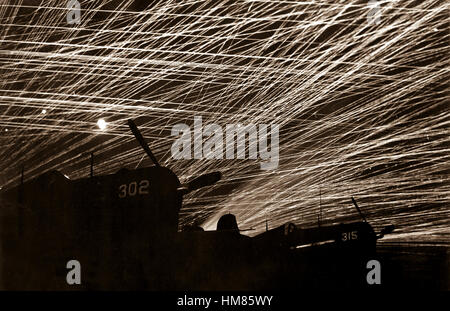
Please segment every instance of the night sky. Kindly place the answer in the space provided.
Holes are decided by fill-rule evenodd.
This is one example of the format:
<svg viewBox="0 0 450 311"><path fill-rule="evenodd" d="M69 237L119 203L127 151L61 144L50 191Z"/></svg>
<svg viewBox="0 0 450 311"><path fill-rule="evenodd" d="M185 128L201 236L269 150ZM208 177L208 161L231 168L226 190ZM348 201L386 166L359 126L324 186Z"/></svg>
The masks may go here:
<svg viewBox="0 0 450 311"><path fill-rule="evenodd" d="M321 209L322 223L337 223L360 219L350 199L353 195L369 222L377 229L389 224L396 224L396 232L382 240L450 242L450 143L448 94L449 68L449 9L447 1L379 1L378 24L373 18L373 10L366 1L166 1L159 2L135 1L81 1L81 19L79 24L67 24L66 1L6 1L0 3L0 187L9 188L19 183L21 167L25 167L25 180L31 179L49 170L58 170L72 179L87 177L89 173L89 152L95 152L95 174L112 174L122 167L132 169L152 164L135 140L127 125L126 119L134 119L161 164L172 169L183 182L203 173L220 170L224 179L212 187L199 190L185 197L179 227L195 223L209 230L215 228L218 217L229 212L235 214L241 229L253 228L250 235L264 231L266 218L271 228L291 221L302 227L315 226ZM215 123L224 128L228 124L276 124L280 125L279 164L275 170L260 170L260 159L176 160L170 154L175 139L170 130L179 122L193 127L194 116L202 116L204 125ZM101 117L108 123L104 132L96 126Z"/></svg>

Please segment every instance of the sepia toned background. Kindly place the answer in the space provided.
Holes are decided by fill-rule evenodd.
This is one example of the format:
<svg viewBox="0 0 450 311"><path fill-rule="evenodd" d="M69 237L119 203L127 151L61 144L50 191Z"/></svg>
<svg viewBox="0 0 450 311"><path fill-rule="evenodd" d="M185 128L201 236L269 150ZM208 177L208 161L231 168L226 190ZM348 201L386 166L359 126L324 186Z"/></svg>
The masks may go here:
<svg viewBox="0 0 450 311"><path fill-rule="evenodd" d="M235 214L240 228L253 230L246 232L252 236L263 231L267 219L270 229L289 221L302 227L315 226L319 217L322 223L336 223L360 219L349 197L354 196L369 222L377 229L392 223L397 229L382 241L410 241L448 243L450 239L449 128L450 119L448 104L449 56L448 5L446 1L402 1L381 2L377 11L365 1L138 1L80 1L82 10L80 24L67 24L66 1L7 1L0 1L0 186L5 189L19 184L22 165L28 180L50 170L58 170L72 179L89 176L89 152L95 152L95 174L113 173L124 167L132 169L151 165L129 131L126 120L134 119L162 165L169 167L184 181L201 173L220 170L224 177L215 186L192 193L186 197L180 216L180 228L195 223L208 230L215 229L218 218L228 212ZM172 126L181 122L193 126L194 116L202 116L204 124L280 124L280 160L278 168L272 171L260 170L259 160L174 160L170 155ZM96 126L101 117L108 123L104 132Z"/></svg>

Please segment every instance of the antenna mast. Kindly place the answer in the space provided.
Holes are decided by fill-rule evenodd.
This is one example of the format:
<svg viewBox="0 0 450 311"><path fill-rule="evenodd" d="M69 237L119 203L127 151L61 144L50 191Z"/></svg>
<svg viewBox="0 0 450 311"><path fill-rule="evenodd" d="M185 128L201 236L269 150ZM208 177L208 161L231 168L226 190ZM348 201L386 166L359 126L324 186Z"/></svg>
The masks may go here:
<svg viewBox="0 0 450 311"><path fill-rule="evenodd" d="M320 214L318 216L318 227L320 227L322 215L321 199L321 186L319 186L319 204Z"/></svg>
<svg viewBox="0 0 450 311"><path fill-rule="evenodd" d="M23 203L24 195L24 167L22 164L21 171L21 180L18 195L18 201L19 203Z"/></svg>
<svg viewBox="0 0 450 311"><path fill-rule="evenodd" d="M90 155L90 177L92 178L94 175L94 152L91 152Z"/></svg>

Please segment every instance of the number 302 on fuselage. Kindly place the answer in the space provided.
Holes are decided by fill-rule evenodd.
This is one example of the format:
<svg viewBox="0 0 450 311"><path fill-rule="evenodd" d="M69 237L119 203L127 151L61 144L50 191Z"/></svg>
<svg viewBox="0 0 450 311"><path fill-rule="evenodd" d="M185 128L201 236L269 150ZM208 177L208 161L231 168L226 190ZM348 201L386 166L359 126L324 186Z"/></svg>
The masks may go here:
<svg viewBox="0 0 450 311"><path fill-rule="evenodd" d="M127 184L123 184L119 186L119 198L133 197L137 195L148 195L149 193L149 184L150 186L149 180L145 179L142 180L138 182L137 181L133 181Z"/></svg>
<svg viewBox="0 0 450 311"><path fill-rule="evenodd" d="M170 170L166 168L154 166L135 170L122 169L112 176L112 186L114 189L114 198L119 204L127 202L129 200L133 201L133 199L139 201L144 200L151 204L152 203L162 203L169 197L177 196L177 188L181 185L176 175ZM181 209L181 202L179 207Z"/></svg>

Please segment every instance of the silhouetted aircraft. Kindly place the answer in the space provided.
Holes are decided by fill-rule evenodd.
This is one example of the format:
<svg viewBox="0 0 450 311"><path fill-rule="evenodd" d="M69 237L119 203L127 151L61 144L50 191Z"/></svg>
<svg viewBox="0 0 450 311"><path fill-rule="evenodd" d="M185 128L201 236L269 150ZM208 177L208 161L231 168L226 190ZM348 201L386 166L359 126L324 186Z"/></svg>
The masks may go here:
<svg viewBox="0 0 450 311"><path fill-rule="evenodd" d="M220 171L202 175L183 185L170 169L160 165L132 120L128 120L129 126L135 137L154 164L154 166L134 170L122 169L114 174L71 180L56 170L23 183L13 189L1 191L1 224L2 262L1 285L3 289L24 290L101 290L105 289L192 290L280 289L342 286L342 277L347 281L354 277L351 287L366 279L361 270L365 259L373 256L377 239L394 229L389 226L377 235L366 221L340 225L301 229L291 223L270 230L251 238L240 233L235 216L230 214L220 217L216 231L205 231L199 227L188 227L184 232L178 232L178 219L183 196L190 192L215 183L222 177ZM81 285L69 285L66 281L66 262L76 259L81 265Z"/></svg>

